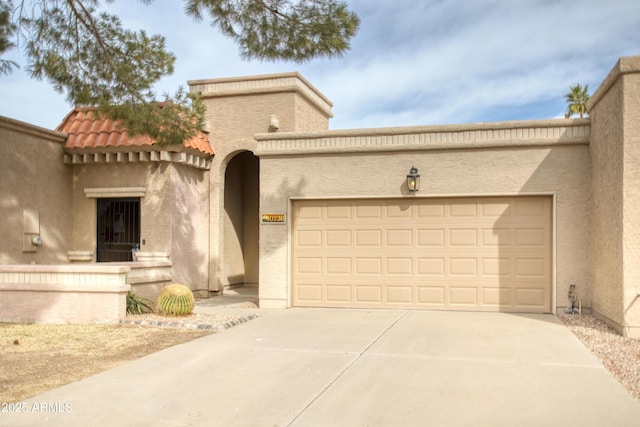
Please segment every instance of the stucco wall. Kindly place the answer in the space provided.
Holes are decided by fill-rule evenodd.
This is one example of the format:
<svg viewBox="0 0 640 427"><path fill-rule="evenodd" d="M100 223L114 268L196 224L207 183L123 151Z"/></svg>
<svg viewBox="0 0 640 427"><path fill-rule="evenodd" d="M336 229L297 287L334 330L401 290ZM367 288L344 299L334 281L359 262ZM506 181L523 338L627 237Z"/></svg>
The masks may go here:
<svg viewBox="0 0 640 427"><path fill-rule="evenodd" d="M589 266L589 215L590 171L588 140L588 121L558 120L554 121L452 126L396 130L367 130L344 132L338 131L312 135L259 136L258 153L261 157L261 213L288 212L290 198L361 197L441 197L477 195L555 194L556 210L556 307L566 307L569 282L575 281L584 306L591 305ZM289 226L276 224L262 224L261 229L260 299L262 306L287 306L289 299ZM414 196L407 191L405 184L406 175L413 164L419 168L422 182L420 192Z"/></svg>
<svg viewBox="0 0 640 427"><path fill-rule="evenodd" d="M208 106L206 118L210 125L212 141L226 141L250 137L256 133L268 132L272 115L276 116L281 129L294 130L295 112L295 93L278 93L276 94L262 94L216 98L204 98Z"/></svg>
<svg viewBox="0 0 640 427"><path fill-rule="evenodd" d="M279 93L257 93L241 94L237 96L204 96L203 100L208 107L205 116L213 145L218 150L217 141L229 141L245 138L251 138L255 133L324 130L328 129L328 115L304 97L295 92L283 92ZM272 127L272 117L278 127Z"/></svg>
<svg viewBox="0 0 640 427"><path fill-rule="evenodd" d="M0 116L0 210L3 216L0 225L0 264L43 264L67 262L67 252L70 248L72 219L71 214L72 206L71 197L72 169L63 163L63 151L64 135ZM23 252L23 212L26 208L39 214L39 228L43 244L34 252Z"/></svg>
<svg viewBox="0 0 640 427"><path fill-rule="evenodd" d="M88 196L85 189L134 188L144 188L144 195L141 199L141 238L144 242L139 249L144 252L170 252L171 248L170 218L171 212L171 190L170 171L171 165L167 163L153 164L99 164L74 166L73 203L73 251L93 251L95 261L96 239L96 199ZM111 197L120 197L117 192Z"/></svg>
<svg viewBox="0 0 640 427"><path fill-rule="evenodd" d="M127 275L130 270L129 266L99 265L70 265L28 265L0 266L0 322L19 323L115 323L126 316L126 293L132 288L127 282Z"/></svg>
<svg viewBox="0 0 640 427"><path fill-rule="evenodd" d="M327 130L328 120L331 116L332 103L298 73L277 74L189 81L190 91L201 94L203 101L207 107L206 120L208 124L211 139L217 151L219 144L241 138L251 138L255 133L317 130ZM277 126L272 128L272 114L277 120Z"/></svg>
<svg viewBox="0 0 640 427"><path fill-rule="evenodd" d="M171 256L173 275L173 281L185 284L203 296L208 296L209 202L208 198L209 188L209 177L207 172L179 165L171 165L171 207L170 211L171 219Z"/></svg>
<svg viewBox="0 0 640 427"><path fill-rule="evenodd" d="M200 93L207 108L206 119L209 135L217 154L211 162L210 185L210 249L209 290L220 291L224 286L235 283L258 281L258 262L257 249L250 241L257 233L255 220L245 220L243 231L235 236L232 222L225 210L225 194L231 198L227 206L232 209L241 202L248 203L251 212L256 211L257 200L239 199L234 188L225 189L225 183L230 182L233 186L242 185L242 179L236 171L227 176L227 168L235 157L245 151L254 152L257 146L253 134L267 132L277 133L289 131L327 130L332 103L298 73L279 74L189 81L190 92Z"/></svg>
<svg viewBox="0 0 640 427"><path fill-rule="evenodd" d="M169 162L153 163L123 163L80 165L74 166L74 204L73 251L93 251L95 261L96 239L96 198L93 192L88 194L87 189L98 190L99 197L104 197L112 190L116 189L111 196L117 198L129 189L134 192L143 192L140 197L141 221L141 253L165 253L171 258L173 281L184 283L195 291L206 291L208 279L209 215L209 179L207 171Z"/></svg>
<svg viewBox="0 0 640 427"><path fill-rule="evenodd" d="M623 85L619 80L611 88L608 95L600 101L597 107L590 110L592 125L592 135L590 147L592 163L592 227L591 236L592 256L593 310L619 324L623 322L622 304L623 290L623 276L622 265L623 249L622 245L624 229L623 224L623 189L622 185L623 163L622 141L623 137L622 103Z"/></svg>
<svg viewBox="0 0 640 427"><path fill-rule="evenodd" d="M293 123L294 131L301 132L323 130L328 130L329 126L329 116L326 111L322 111L317 105L313 103L306 97L298 96L295 100L295 123ZM281 129L286 129L286 126Z"/></svg>
<svg viewBox="0 0 640 427"><path fill-rule="evenodd" d="M624 209L623 213L624 233L623 245L624 249L624 263L623 272L625 279L622 307L625 318L625 333L640 339L640 196L640 135L640 58L636 58L633 62L633 73L627 74L624 79L624 150L624 176L623 187Z"/></svg>
<svg viewBox="0 0 640 427"><path fill-rule="evenodd" d="M640 336L640 265L637 260L640 255L640 193L640 121L640 57L629 57L620 59L592 97L588 106L592 124L591 154L593 167L592 204L593 219L592 240L593 252L592 263L594 295L593 307L596 314L606 319L619 331L627 335Z"/></svg>

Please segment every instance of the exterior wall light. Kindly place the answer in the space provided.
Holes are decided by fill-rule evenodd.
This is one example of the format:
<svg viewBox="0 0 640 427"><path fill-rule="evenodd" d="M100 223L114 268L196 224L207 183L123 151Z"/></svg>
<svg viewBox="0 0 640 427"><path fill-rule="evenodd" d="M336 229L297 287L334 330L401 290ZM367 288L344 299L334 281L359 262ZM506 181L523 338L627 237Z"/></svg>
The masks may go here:
<svg viewBox="0 0 640 427"><path fill-rule="evenodd" d="M414 166L412 166L409 173L406 177L407 182L407 186L410 192L415 192L419 191L420 179L420 174L418 173L418 169Z"/></svg>

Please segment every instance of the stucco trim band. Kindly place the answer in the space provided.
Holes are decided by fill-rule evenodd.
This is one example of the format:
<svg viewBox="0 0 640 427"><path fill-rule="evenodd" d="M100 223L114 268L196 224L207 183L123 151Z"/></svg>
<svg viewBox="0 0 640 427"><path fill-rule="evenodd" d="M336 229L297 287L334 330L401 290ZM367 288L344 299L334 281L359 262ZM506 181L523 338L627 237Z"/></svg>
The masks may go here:
<svg viewBox="0 0 640 427"><path fill-rule="evenodd" d="M78 164L94 164L117 163L154 162L170 162L183 164L198 169L210 170L211 162L210 158L205 158L189 153L183 152L155 151L141 151L137 152L121 152L70 154L64 154L64 163L73 165Z"/></svg>
<svg viewBox="0 0 640 427"><path fill-rule="evenodd" d="M84 190L86 198L115 198L138 197L144 197L146 192L146 188L142 187L108 187L104 188L86 188Z"/></svg>
<svg viewBox="0 0 640 427"><path fill-rule="evenodd" d="M93 251L69 251L67 252L68 260L71 262L89 262L93 261L93 257L94 253Z"/></svg>
<svg viewBox="0 0 640 427"><path fill-rule="evenodd" d="M370 152L420 150L437 150L521 147L590 144L590 120L586 119L562 120L529 121L459 125L392 128L353 130L343 130L303 133L259 134L255 136L258 143L255 155L266 156L323 153Z"/></svg>

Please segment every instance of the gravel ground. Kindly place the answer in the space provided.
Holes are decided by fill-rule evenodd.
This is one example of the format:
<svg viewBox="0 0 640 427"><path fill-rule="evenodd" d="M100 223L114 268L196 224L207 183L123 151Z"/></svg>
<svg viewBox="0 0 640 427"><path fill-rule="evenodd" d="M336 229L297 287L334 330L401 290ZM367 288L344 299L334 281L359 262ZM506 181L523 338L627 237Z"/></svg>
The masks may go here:
<svg viewBox="0 0 640 427"><path fill-rule="evenodd" d="M574 334L603 364L606 368L636 399L640 400L640 340L621 336L606 324L590 314L574 315L560 313L557 315Z"/></svg>
<svg viewBox="0 0 640 427"><path fill-rule="evenodd" d="M121 324L129 324L145 326L153 326L190 329L207 330L215 332L224 330L236 325L246 322L259 316L259 314L253 313L244 314L240 313L231 315L213 314L205 314L193 313L186 316L166 316L155 314L144 314L128 315L125 319L120 321Z"/></svg>

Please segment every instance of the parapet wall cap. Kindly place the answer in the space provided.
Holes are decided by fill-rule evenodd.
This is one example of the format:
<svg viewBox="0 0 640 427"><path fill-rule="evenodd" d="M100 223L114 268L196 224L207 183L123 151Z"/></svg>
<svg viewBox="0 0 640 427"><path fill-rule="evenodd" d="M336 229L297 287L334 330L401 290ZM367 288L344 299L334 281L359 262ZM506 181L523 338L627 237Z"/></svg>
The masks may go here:
<svg viewBox="0 0 640 427"><path fill-rule="evenodd" d="M331 117L331 110L333 103L298 72L290 72L286 73L270 74L199 80L189 80L188 84L192 93L200 93L201 98L255 95L267 93L290 91L296 91L305 96L314 103Z"/></svg>
<svg viewBox="0 0 640 427"><path fill-rule="evenodd" d="M67 133L55 131L17 120L4 116L0 116L0 128L2 128L32 135L36 137L59 143L64 143L67 137Z"/></svg>
<svg viewBox="0 0 640 427"><path fill-rule="evenodd" d="M607 76L593 94L587 104L587 110L590 111L593 109L620 77L626 74L640 73L640 56L631 56L629 57L621 57L616 63Z"/></svg>

